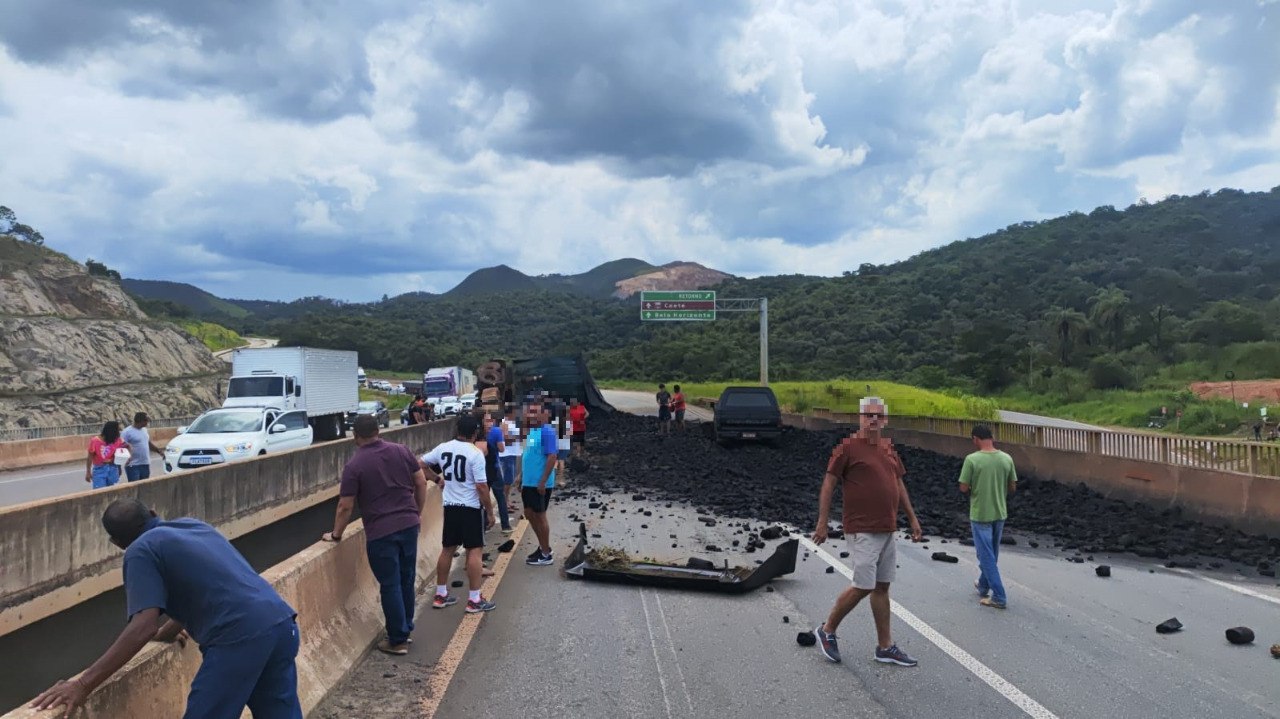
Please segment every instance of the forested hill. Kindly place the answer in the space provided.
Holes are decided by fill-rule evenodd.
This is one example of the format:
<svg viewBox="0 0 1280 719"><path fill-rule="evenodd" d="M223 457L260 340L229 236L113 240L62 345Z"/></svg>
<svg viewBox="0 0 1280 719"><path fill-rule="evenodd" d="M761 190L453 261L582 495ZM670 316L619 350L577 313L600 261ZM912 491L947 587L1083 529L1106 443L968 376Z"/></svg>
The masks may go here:
<svg viewBox="0 0 1280 719"><path fill-rule="evenodd" d="M1280 187L1263 194L1226 190L1117 209L1107 207L1041 222L1021 223L980 238L960 241L892 265L851 268L839 278L779 276L729 281L717 287L721 296L769 297L771 369L773 379L816 379L875 375L935 386L964 382L983 390L999 389L1028 374L1089 379L1097 386L1123 386L1174 362L1209 361L1227 345L1275 339L1280 323ZM405 370L506 356L586 350L596 376L619 378L681 377L690 380L753 377L757 370L757 324L754 315L727 315L713 323L640 323L637 300L617 301L533 290L485 298L407 295L368 305L323 304L310 299L309 313L291 305L265 307L236 329L279 335L284 342L357 349L365 366ZM1280 376L1280 360L1268 345L1258 371Z"/></svg>

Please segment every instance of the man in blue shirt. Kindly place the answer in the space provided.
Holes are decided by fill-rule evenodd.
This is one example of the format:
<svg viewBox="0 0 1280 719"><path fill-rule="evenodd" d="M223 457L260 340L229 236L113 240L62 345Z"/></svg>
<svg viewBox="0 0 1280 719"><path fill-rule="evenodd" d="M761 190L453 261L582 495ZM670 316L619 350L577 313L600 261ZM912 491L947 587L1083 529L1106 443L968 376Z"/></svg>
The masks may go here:
<svg viewBox="0 0 1280 719"><path fill-rule="evenodd" d="M521 485L521 495L525 516L537 537L540 546L526 559L526 564L537 566L552 565L553 559L549 539L549 525L547 513L555 480L558 450L556 428L549 422L550 412L542 397L535 395L529 399L525 414L524 449L517 466L517 480Z"/></svg>
<svg viewBox="0 0 1280 719"><path fill-rule="evenodd" d="M138 500L120 499L108 506L101 520L113 544L125 550L124 575L128 624L106 653L78 677L59 682L36 698L31 707L43 709L66 705L70 714L87 700L88 695L152 641L172 641L185 631L199 644L204 659L190 689L184 719L238 719L246 705L256 719L301 719L302 713L297 691L296 658L300 640L293 610L218 531L206 523L188 517L164 522ZM162 615L170 619L157 629Z"/></svg>

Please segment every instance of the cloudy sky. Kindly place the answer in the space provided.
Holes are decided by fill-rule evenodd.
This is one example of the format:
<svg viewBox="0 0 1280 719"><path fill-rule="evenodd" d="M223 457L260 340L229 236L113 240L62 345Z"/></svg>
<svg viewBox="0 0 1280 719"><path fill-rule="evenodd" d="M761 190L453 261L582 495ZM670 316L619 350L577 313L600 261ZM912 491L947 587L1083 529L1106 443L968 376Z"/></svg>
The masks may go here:
<svg viewBox="0 0 1280 719"><path fill-rule="evenodd" d="M362 301L411 290L444 291L476 267L505 263L528 273L577 272L617 257L696 261L740 275L795 273L834 275L865 262L884 263L1028 219L1226 187L1263 191L1280 184L1280 0L919 0L889 1L615 0L431 3L396 0L219 0L0 0L0 202L76 259L98 258L130 277L189 281L225 297L284 299L316 294Z"/></svg>

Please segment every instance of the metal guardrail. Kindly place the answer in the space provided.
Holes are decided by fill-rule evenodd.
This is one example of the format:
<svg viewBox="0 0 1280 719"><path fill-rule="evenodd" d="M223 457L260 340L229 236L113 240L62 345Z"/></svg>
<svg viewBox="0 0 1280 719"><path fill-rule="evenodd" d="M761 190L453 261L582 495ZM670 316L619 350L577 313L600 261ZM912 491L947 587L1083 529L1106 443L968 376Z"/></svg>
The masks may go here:
<svg viewBox="0 0 1280 719"><path fill-rule="evenodd" d="M1119 430L1095 430L1057 427L988 420L974 420L909 416L891 417L889 427L906 429L968 438L974 424L981 423L991 427L996 441L1141 461L1280 478L1280 445L1270 443L1130 432ZM840 422L855 423L856 415L815 408L814 416Z"/></svg>
<svg viewBox="0 0 1280 719"><path fill-rule="evenodd" d="M50 427L43 427L0 429L0 442L9 441L32 440L81 435L94 435L101 431L104 421L92 424L81 424ZM190 424L197 416L175 418L156 418L150 420L149 428L162 428L177 427ZM122 419L122 429L129 424Z"/></svg>

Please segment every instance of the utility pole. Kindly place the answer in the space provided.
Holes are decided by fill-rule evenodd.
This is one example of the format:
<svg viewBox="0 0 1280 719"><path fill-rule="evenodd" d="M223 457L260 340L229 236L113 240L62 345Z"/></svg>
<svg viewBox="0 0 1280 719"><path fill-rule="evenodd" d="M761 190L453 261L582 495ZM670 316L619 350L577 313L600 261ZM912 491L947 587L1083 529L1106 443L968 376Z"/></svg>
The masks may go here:
<svg viewBox="0 0 1280 719"><path fill-rule="evenodd" d="M768 340L768 303L767 298L738 298L726 299L716 298L715 303L715 312L718 314L722 312L742 312L759 311L760 315L760 384L767 387L769 381Z"/></svg>

